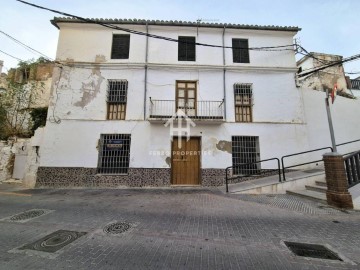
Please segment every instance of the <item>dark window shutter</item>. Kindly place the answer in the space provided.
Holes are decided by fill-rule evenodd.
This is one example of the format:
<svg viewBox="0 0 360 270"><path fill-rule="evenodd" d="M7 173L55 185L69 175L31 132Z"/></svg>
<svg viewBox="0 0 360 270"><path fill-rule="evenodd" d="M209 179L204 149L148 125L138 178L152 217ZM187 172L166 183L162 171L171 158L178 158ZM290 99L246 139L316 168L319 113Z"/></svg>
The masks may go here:
<svg viewBox="0 0 360 270"><path fill-rule="evenodd" d="M179 36L178 39L178 61L195 61L196 59L196 46L195 41L196 43L195 37L183 36Z"/></svg>
<svg viewBox="0 0 360 270"><path fill-rule="evenodd" d="M130 35L124 34L115 34L117 35L113 35L112 49L111 54L111 59L129 59L129 51L130 39Z"/></svg>
<svg viewBox="0 0 360 270"><path fill-rule="evenodd" d="M249 63L249 51L248 40L246 39L232 39L232 44L233 58L233 62L236 63Z"/></svg>

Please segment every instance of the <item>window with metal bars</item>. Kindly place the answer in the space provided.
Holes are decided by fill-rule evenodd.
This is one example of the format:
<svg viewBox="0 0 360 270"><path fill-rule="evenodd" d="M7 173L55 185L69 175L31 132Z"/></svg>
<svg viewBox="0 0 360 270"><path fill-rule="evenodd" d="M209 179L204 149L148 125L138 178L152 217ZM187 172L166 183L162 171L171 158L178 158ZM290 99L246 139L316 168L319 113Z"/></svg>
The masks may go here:
<svg viewBox="0 0 360 270"><path fill-rule="evenodd" d="M252 84L234 84L234 90L235 112L235 121L238 122L252 122L252 105L253 107L252 100Z"/></svg>
<svg viewBox="0 0 360 270"><path fill-rule="evenodd" d="M233 175L247 175L258 174L261 168L260 163L254 163L255 162L260 161L259 137L255 136L232 136L232 157ZM240 166L240 164L246 164L248 165L244 165ZM252 163L253 164L248 164L248 163Z"/></svg>
<svg viewBox="0 0 360 270"><path fill-rule="evenodd" d="M195 43L196 41L195 37L187 36L179 36L178 39L178 61L196 61L196 45Z"/></svg>
<svg viewBox="0 0 360 270"><path fill-rule="evenodd" d="M127 174L128 172L130 156L130 152L131 134L101 134L100 140L97 173L104 174Z"/></svg>
<svg viewBox="0 0 360 270"><path fill-rule="evenodd" d="M239 39L233 38L232 41L233 63L249 63L249 52L248 39Z"/></svg>
<svg viewBox="0 0 360 270"><path fill-rule="evenodd" d="M130 38L130 35L128 34L115 34L113 35L112 46L111 55L111 59L129 59Z"/></svg>
<svg viewBox="0 0 360 270"><path fill-rule="evenodd" d="M108 80L107 103L107 119L110 120L125 120L126 112L127 94L128 84L127 80Z"/></svg>

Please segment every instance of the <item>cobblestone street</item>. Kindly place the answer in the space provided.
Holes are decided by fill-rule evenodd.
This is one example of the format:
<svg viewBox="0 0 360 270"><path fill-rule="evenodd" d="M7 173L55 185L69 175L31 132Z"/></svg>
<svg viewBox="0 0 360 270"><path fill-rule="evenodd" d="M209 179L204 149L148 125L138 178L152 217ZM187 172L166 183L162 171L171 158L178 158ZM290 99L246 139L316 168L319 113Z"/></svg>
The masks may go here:
<svg viewBox="0 0 360 270"><path fill-rule="evenodd" d="M355 211L340 211L311 201L295 198L290 195L225 195L217 189L114 189L110 190L92 189L53 189L15 190L2 183L0 189L0 269L195 269L360 269L360 213ZM318 244L324 244L340 255L342 261L300 257L293 254L282 241ZM60 230L64 230L87 234L75 234L73 241L54 252L39 251L39 247L25 248L43 237ZM53 248L68 236L63 239L59 236L40 243L40 248ZM35 209L44 211L28 212L24 215L14 217L14 215Z"/></svg>

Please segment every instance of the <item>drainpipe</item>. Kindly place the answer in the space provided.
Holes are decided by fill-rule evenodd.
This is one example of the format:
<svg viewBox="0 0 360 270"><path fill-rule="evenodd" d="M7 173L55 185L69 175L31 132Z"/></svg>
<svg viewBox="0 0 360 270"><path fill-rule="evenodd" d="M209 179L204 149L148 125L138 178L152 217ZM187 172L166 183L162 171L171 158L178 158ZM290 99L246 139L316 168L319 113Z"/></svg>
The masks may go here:
<svg viewBox="0 0 360 270"><path fill-rule="evenodd" d="M222 37L223 53L223 93L224 99L223 97L224 111L224 119L226 122L226 71L225 64L226 66L225 55L225 38L224 40L225 32L225 27L224 25Z"/></svg>
<svg viewBox="0 0 360 270"><path fill-rule="evenodd" d="M145 66L145 70L144 87L144 120L146 120L146 113L147 91L147 81L148 65L147 66L148 60L148 22L146 22L146 43Z"/></svg>

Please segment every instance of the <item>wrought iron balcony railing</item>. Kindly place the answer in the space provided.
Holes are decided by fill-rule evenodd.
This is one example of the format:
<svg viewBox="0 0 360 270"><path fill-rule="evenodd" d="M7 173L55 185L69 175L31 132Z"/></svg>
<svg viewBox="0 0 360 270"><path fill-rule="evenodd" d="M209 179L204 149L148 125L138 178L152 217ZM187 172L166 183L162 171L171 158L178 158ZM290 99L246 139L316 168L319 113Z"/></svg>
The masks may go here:
<svg viewBox="0 0 360 270"><path fill-rule="evenodd" d="M189 118L193 120L201 120L220 121L224 121L224 101L199 101L182 104L177 105L175 100L155 100L150 98L149 120L162 120L171 118L175 118L179 117L179 112Z"/></svg>

